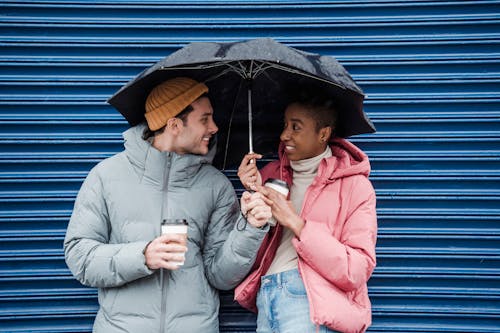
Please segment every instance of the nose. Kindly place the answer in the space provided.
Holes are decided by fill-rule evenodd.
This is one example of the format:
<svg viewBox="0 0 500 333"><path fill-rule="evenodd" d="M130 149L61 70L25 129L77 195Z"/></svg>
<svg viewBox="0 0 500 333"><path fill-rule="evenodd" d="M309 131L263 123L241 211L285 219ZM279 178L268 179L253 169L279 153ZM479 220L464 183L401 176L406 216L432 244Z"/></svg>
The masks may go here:
<svg viewBox="0 0 500 333"><path fill-rule="evenodd" d="M211 124L210 122L209 132L213 135L218 132L218 128L214 120L212 118Z"/></svg>
<svg viewBox="0 0 500 333"><path fill-rule="evenodd" d="M286 141L290 138L289 131L285 128L280 135L280 140L282 141Z"/></svg>

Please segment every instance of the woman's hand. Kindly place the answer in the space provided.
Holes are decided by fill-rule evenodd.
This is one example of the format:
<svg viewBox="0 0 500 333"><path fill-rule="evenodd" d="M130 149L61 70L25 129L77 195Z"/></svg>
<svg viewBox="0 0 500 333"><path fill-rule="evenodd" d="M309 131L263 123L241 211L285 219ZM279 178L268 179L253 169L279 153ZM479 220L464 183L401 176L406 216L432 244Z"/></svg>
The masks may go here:
<svg viewBox="0 0 500 333"><path fill-rule="evenodd" d="M270 188L266 187L258 186L258 191L264 195L270 203L272 214L277 221L283 226L291 229L298 238L300 237L300 234L304 226L305 222L296 212L291 201L287 200L285 196L278 192Z"/></svg>
<svg viewBox="0 0 500 333"><path fill-rule="evenodd" d="M262 158L262 155L254 153L249 153L245 155L238 169L238 173L237 174L243 186L248 190L256 190L255 185L262 185L262 179L256 165L256 160Z"/></svg>

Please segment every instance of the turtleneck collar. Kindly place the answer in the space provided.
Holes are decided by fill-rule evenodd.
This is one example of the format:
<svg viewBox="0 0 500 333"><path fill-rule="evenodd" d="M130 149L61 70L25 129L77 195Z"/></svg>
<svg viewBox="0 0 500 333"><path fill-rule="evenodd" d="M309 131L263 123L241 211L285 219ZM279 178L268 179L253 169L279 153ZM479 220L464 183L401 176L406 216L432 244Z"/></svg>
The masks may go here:
<svg viewBox="0 0 500 333"><path fill-rule="evenodd" d="M331 149L328 145L324 152L314 157L297 161L290 161L290 165L294 173L294 177L297 175L315 175L317 172L321 161L325 158L331 157L332 153Z"/></svg>

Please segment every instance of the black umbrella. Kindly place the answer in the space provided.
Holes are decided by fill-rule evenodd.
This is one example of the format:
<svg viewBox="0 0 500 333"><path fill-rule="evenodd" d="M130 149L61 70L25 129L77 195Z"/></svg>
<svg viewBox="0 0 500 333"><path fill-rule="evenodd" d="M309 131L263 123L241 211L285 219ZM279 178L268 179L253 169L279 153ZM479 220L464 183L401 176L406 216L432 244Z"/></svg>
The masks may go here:
<svg viewBox="0 0 500 333"><path fill-rule="evenodd" d="M316 87L335 99L339 115L336 136L346 137L357 134L376 132L374 126L363 111L364 94L345 69L332 57L309 53L287 46L272 39L265 38L231 43L192 43L173 53L144 71L124 86L107 101L116 108L132 126L144 121L145 101L150 91L158 84L170 78L181 76L186 76L208 84L210 97L215 111L215 119L219 127L218 153L214 162L216 166L224 168L229 165L238 165L245 152L254 151L263 154L276 152L282 127L283 111L288 103L291 91L297 90L297 87Z"/></svg>

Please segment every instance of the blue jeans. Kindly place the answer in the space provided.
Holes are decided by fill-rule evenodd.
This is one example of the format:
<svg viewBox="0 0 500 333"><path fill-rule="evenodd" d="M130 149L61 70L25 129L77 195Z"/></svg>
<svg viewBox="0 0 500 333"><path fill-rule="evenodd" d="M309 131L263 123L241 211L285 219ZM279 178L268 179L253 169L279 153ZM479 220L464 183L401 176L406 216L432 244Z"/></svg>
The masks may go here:
<svg viewBox="0 0 500 333"><path fill-rule="evenodd" d="M256 333L319 333L335 332L324 326L317 327L310 319L309 310L309 304L304 285L297 269L287 271L261 277L261 286L257 296L257 306L258 310L257 321L257 328Z"/></svg>

